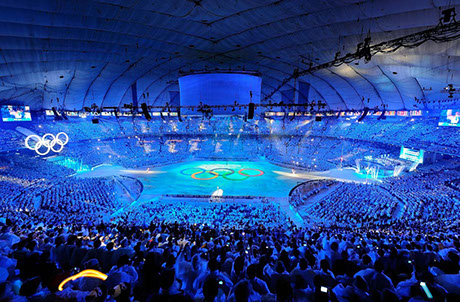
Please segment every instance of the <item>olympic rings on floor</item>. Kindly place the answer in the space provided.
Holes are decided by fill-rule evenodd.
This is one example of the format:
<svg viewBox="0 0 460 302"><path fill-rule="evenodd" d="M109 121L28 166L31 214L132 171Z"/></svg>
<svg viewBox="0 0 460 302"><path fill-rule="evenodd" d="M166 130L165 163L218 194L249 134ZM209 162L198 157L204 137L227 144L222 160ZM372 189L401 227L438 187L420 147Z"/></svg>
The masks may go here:
<svg viewBox="0 0 460 302"><path fill-rule="evenodd" d="M181 175L190 176L194 179L199 180L211 180L216 178L220 176L227 180L234 181L240 181L248 179L250 177L256 177L264 175L264 171L257 169L252 168L248 168L240 169L237 174L233 169L221 167L217 168L214 168L210 170L206 170L200 167L195 167L191 168L187 168L180 171ZM244 173L245 170L254 170L260 173L252 175ZM200 175L206 173L213 175L210 177L197 177ZM232 175L237 175L237 176L230 177L228 177ZM238 178L238 173L242 177Z"/></svg>
<svg viewBox="0 0 460 302"><path fill-rule="evenodd" d="M230 178L226 175L222 175L223 178L227 180L234 181L240 181L245 180L249 178L249 176L244 176L243 174L244 178ZM237 175L239 174L234 174Z"/></svg>
<svg viewBox="0 0 460 302"><path fill-rule="evenodd" d="M264 175L264 172L262 170L250 168L244 168L246 169L241 169L237 172L241 175L249 177L256 177ZM243 173L241 172L247 170L252 170L257 171L260 173L258 174L252 175Z"/></svg>
<svg viewBox="0 0 460 302"><path fill-rule="evenodd" d="M197 170L202 173L206 172L206 170L202 168L196 167L198 168L190 168L184 169L181 171L180 172L181 174L186 176L190 176L196 173L197 172L194 172L190 174L186 174L185 170L186 171L191 170L195 170L195 171Z"/></svg>
<svg viewBox="0 0 460 302"><path fill-rule="evenodd" d="M217 178L219 175L218 173L211 171L205 171L203 172L197 172L192 174L191 176L193 179L200 180L209 180ZM205 178L200 178L196 177L196 175L203 174L203 173L207 173L214 174L214 176L213 177Z"/></svg>
<svg viewBox="0 0 460 302"><path fill-rule="evenodd" d="M226 168L216 168L209 170L214 172L218 170L225 170L229 172L226 173L221 175L220 173L219 176L224 176L224 175L226 176L234 174L236 172L232 169Z"/></svg>

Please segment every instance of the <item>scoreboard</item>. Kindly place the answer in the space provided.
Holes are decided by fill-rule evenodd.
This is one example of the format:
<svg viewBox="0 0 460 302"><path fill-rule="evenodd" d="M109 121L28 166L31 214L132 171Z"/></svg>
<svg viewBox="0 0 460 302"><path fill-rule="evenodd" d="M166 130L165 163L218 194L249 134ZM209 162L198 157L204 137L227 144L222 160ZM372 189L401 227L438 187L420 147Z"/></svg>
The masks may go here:
<svg viewBox="0 0 460 302"><path fill-rule="evenodd" d="M403 145L401 148L400 154L400 158L404 159L421 164L422 162L423 164L424 154L424 150L417 150L406 148Z"/></svg>

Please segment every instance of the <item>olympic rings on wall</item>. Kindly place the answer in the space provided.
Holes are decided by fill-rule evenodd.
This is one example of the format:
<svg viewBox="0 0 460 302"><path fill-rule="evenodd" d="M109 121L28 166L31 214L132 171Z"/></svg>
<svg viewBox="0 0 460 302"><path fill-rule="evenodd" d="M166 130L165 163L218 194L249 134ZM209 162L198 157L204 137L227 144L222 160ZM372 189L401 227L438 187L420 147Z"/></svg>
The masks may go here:
<svg viewBox="0 0 460 302"><path fill-rule="evenodd" d="M202 180L209 180L217 178L219 175L218 173L211 171L206 171L204 172L197 172L191 175L191 176L193 179ZM199 174L207 173L205 172L212 174L214 174L214 176L207 178L199 178L195 176L197 175L201 175Z"/></svg>
<svg viewBox="0 0 460 302"><path fill-rule="evenodd" d="M237 172L241 175L242 175L250 177L256 177L264 175L264 172L262 170L250 168L245 168L247 169L241 169ZM257 171L260 173L254 175L242 173L242 171L246 171L244 170L252 170Z"/></svg>
<svg viewBox="0 0 460 302"><path fill-rule="evenodd" d="M45 155L52 151L58 153L62 151L64 147L68 142L69 138L67 134L63 132L59 132L56 136L50 133L43 135L43 137L38 137L40 136L34 134L28 136L25 140L25 145L28 149L33 150L40 155ZM36 141L35 145L31 146L29 141L32 140ZM44 152L39 150L43 147L48 149ZM58 144L58 148L54 147Z"/></svg>
<svg viewBox="0 0 460 302"><path fill-rule="evenodd" d="M190 176L194 179L199 180L211 180L216 178L220 176L227 180L234 181L240 181L248 179L250 177L256 177L264 175L264 171L258 169L248 168L240 169L237 174L236 174L235 170L228 168L215 168L210 170L206 170L202 168L198 167L192 168L187 168L180 171L181 175ZM244 173L242 172L248 170L254 170L260 173L253 175ZM213 175L210 177L200 177L198 176L205 173ZM243 176L243 178L239 178L229 177L229 176L234 174ZM188 174L193 171L196 171L191 174ZM223 173L219 173L219 171L224 171Z"/></svg>

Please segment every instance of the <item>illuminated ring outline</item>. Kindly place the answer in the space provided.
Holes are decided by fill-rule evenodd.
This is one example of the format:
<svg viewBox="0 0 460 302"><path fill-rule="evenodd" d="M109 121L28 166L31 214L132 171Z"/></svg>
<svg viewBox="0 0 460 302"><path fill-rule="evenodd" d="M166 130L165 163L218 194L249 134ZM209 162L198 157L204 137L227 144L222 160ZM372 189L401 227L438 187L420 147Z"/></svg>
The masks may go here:
<svg viewBox="0 0 460 302"><path fill-rule="evenodd" d="M35 147L31 147L29 144L29 140L34 137L36 137L36 140L39 141L35 144L37 144L41 142L41 138L37 135L30 135L26 138L25 143L25 145L28 149L33 150L35 150Z"/></svg>
<svg viewBox="0 0 460 302"><path fill-rule="evenodd" d="M57 134L55 138L57 144L61 146L60 147L58 150L53 149L54 146L51 146L51 150L57 153L61 152L66 144L68 143L69 139L68 135L65 133L63 132L61 132ZM65 142L61 141L63 140L59 138L61 134L63 136L65 137Z"/></svg>
<svg viewBox="0 0 460 302"><path fill-rule="evenodd" d="M77 274L67 278L60 283L58 287L58 290L61 291L63 290L63 286L70 281L73 281L79 278L86 277L97 278L105 281L106 280L108 276L107 275L96 270L90 269L86 269L88 270L84 270Z"/></svg>
<svg viewBox="0 0 460 302"><path fill-rule="evenodd" d="M264 175L264 171L258 169L248 168L244 168L246 169L241 169L237 172L241 175L247 176L250 177L256 177ZM260 172L260 173L255 175L251 175L243 173L241 172L246 170L254 170Z"/></svg>
<svg viewBox="0 0 460 302"><path fill-rule="evenodd" d="M206 171L202 172L197 172L191 175L192 178L198 180L211 180L216 178L220 175L218 173L211 171ZM212 174L214 174L214 176L209 178L199 178L195 176L200 174L207 173L205 172Z"/></svg>
<svg viewBox="0 0 460 302"><path fill-rule="evenodd" d="M64 146L68 143L69 139L68 135L64 132L60 132L55 136L49 132L42 137L38 137L40 136L34 134L27 137L25 141L25 145L28 149L33 150L40 155L45 155L52 151L58 153L62 151ZM33 138L37 141L34 147L30 146L29 140ZM43 152L39 151L42 146L48 149ZM60 146L58 149L54 148L56 144Z"/></svg>
<svg viewBox="0 0 460 302"><path fill-rule="evenodd" d="M215 169L211 169L210 171L215 172L217 170L226 170L229 172L222 175L218 173L220 177L221 176L227 175L226 176L234 174L236 172L232 169L226 168L213 168Z"/></svg>
<svg viewBox="0 0 460 302"><path fill-rule="evenodd" d="M245 180L249 178L250 177L246 175L242 175L245 177L240 179L230 178L226 175L222 175L223 178L227 180L234 181L241 181ZM237 173L236 175L238 175Z"/></svg>
<svg viewBox="0 0 460 302"><path fill-rule="evenodd" d="M194 174L195 174L195 172L191 174L187 174L183 171L193 170L193 169L197 170L201 170L198 172L202 173L206 172L206 170L202 168L196 167L198 168L188 168L184 169L181 171L180 172L181 174L186 176L190 176Z"/></svg>

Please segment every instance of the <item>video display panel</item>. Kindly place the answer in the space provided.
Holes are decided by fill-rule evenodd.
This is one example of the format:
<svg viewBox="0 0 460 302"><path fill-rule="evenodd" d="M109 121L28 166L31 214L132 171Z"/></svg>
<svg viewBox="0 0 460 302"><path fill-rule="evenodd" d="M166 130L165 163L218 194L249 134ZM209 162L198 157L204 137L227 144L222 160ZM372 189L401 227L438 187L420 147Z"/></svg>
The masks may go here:
<svg viewBox="0 0 460 302"><path fill-rule="evenodd" d="M239 73L200 73L183 76L179 78L180 96L180 102L181 106L198 106L202 105L225 106L230 106L236 103L240 105L247 105L251 102L259 105L261 97L261 85L262 81L261 77L249 74ZM246 113L248 109L244 107L238 107L227 110L223 108L212 108L212 114L217 115L233 115ZM182 108L181 113L188 115L202 114L196 111L192 111L188 109Z"/></svg>
<svg viewBox="0 0 460 302"><path fill-rule="evenodd" d="M1 107L1 111L2 121L4 122L25 121L31 121L31 115L29 106L6 105L5 105Z"/></svg>
<svg viewBox="0 0 460 302"><path fill-rule="evenodd" d="M402 146L401 149L400 154L400 158L409 160L410 161L418 163L423 163L424 157L424 150L417 150L406 148Z"/></svg>
<svg viewBox="0 0 460 302"><path fill-rule="evenodd" d="M460 127L460 109L449 109L447 110L442 110L440 116L439 122L438 125L441 126L447 126Z"/></svg>

